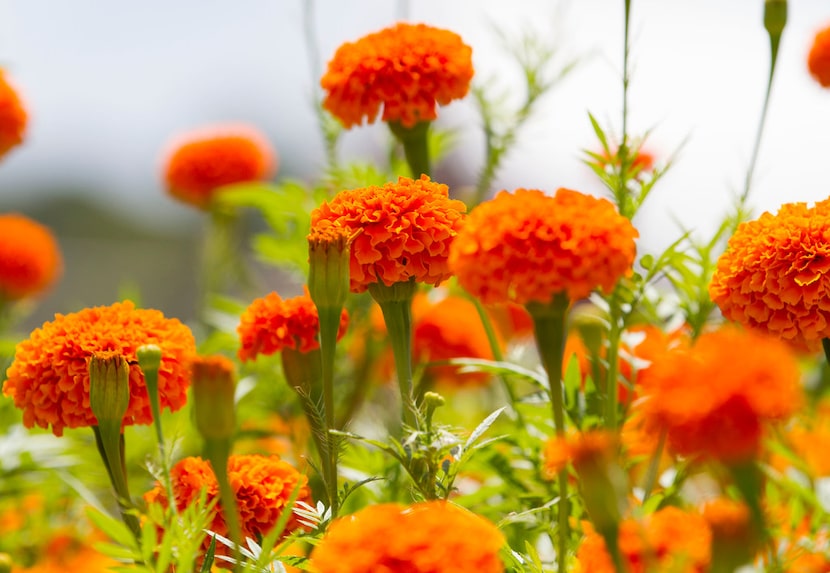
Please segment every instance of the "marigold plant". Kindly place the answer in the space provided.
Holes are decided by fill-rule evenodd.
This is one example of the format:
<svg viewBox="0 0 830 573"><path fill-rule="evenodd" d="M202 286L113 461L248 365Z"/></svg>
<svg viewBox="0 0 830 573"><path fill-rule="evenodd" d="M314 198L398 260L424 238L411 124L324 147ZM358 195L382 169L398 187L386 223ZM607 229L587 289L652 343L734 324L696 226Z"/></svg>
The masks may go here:
<svg viewBox="0 0 830 573"><path fill-rule="evenodd" d="M241 345L237 355L244 361L253 360L259 355L268 356L287 348L308 352L319 348L319 319L317 309L307 292L299 296L283 300L275 291L265 296L254 300L242 314L237 330ZM348 313L342 310L338 339L344 334L348 324Z"/></svg>
<svg viewBox="0 0 830 573"><path fill-rule="evenodd" d="M46 226L17 213L0 215L0 300L16 300L39 294L56 282L62 271L62 255L58 244L52 232Z"/></svg>
<svg viewBox="0 0 830 573"><path fill-rule="evenodd" d="M406 127L413 127L417 122L434 120L436 116L436 104L445 105L466 95L473 75L472 50L456 33L423 24L400 23L394 26L365 36L358 41L344 44L337 50L321 80L321 85L327 94L322 105L348 128L366 121L372 124L383 106L382 121L399 122Z"/></svg>
<svg viewBox="0 0 830 573"><path fill-rule="evenodd" d="M4 70L0 69L0 158L6 155L10 150L23 142L28 122L28 114L21 98L16 89L10 83Z"/></svg>
<svg viewBox="0 0 830 573"><path fill-rule="evenodd" d="M786 419L801 405L800 372L796 359L784 343L764 335L727 326L700 336L694 345L677 347L657 357L649 369L648 377L644 381L642 411L652 427L665 429L670 449L685 456L700 456L731 462L742 461L755 456L758 452L766 424Z"/></svg>
<svg viewBox="0 0 830 573"><path fill-rule="evenodd" d="M518 189L512 193L502 191L493 200L483 203L469 215L463 229L452 245L450 256L450 267L466 290L486 303L513 302L524 304L533 301L547 304L555 293L565 292L572 301L585 297L597 288L609 292L620 278L630 273L636 250L635 240L639 234L628 220L620 215L609 201L567 189L559 189L553 197L538 190Z"/></svg>
<svg viewBox="0 0 830 573"><path fill-rule="evenodd" d="M228 478L235 495L243 535L256 541L266 536L277 523L283 512L287 510L289 501L297 489L296 502L312 503L306 476L298 472L292 465L275 456L252 455L231 455L228 460ZM198 500L202 489L206 491L208 504L219 500L219 487L210 463L198 457L189 457L181 460L170 470L177 509L181 510ZM145 494L144 498L147 503L158 502L166 506L169 502L165 487L157 482L154 488ZM209 528L213 532L226 537L229 533L220 503ZM302 526L292 513L283 532L284 537ZM228 549L217 542L217 554L228 554ZM205 549L210 544L207 538L204 543Z"/></svg>
<svg viewBox="0 0 830 573"><path fill-rule="evenodd" d="M814 39L807 58L807 63L809 71L813 78L823 87L830 88L830 25L818 31Z"/></svg>
<svg viewBox="0 0 830 573"><path fill-rule="evenodd" d="M668 572L685 573L702 573L708 570L711 558L711 533L705 520L697 513L687 512L675 507L666 507L646 517L642 522L632 519L626 519L621 523L618 542L626 573ZM615 569L603 537L593 530L590 524L586 524L584 538L578 550L577 557L580 567L580 573L616 573Z"/></svg>
<svg viewBox="0 0 830 573"><path fill-rule="evenodd" d="M61 436L65 428L87 427L97 424L89 404L89 379L88 360L94 352L109 351L121 353L130 363L130 399L123 425L152 423L150 403L142 372L136 361L136 351L141 345L154 344L162 348L162 358L158 376L158 384L161 407L176 411L185 404L189 378L188 360L195 354L195 341L189 328L176 319L167 318L158 310L136 308L132 302L126 301L106 307L87 308L67 315L57 314L54 320L33 331L28 338L17 345L14 360L6 372L7 378L3 386L3 394L14 399L15 406L23 410L23 423L30 428L36 425L43 428L50 427L55 435Z"/></svg>
<svg viewBox="0 0 830 573"><path fill-rule="evenodd" d="M180 136L169 145L164 167L164 181L171 196L185 203L204 209L209 206L216 191L221 187L233 184L266 180L273 175L277 167L277 155L264 135L252 127L241 125L220 125L200 129Z"/></svg>
<svg viewBox="0 0 830 573"><path fill-rule="evenodd" d="M830 295L830 243L825 230L830 223L830 200L824 200L810 207L805 203L785 203L775 215L766 212L757 219L741 224L729 241L727 249L720 258L709 288L710 295L726 318L757 330L764 331L789 342L798 348L813 351L819 349L823 338L830 337L830 307L825 303Z"/></svg>
<svg viewBox="0 0 830 573"><path fill-rule="evenodd" d="M409 573L499 573L505 570L498 554L505 541L499 530L487 520L449 502L437 501L418 503L408 507L393 503L369 506L352 515L344 517L331 524L326 534L311 556L312 563L318 573L364 573L368 571L405 571Z"/></svg>
<svg viewBox="0 0 830 573"><path fill-rule="evenodd" d="M429 284L437 285L451 276L447 261L451 243L462 226L466 207L463 202L449 199L449 187L432 181L424 175L416 181L402 176L396 183L342 191L330 201L325 202L311 213L312 227L323 221L329 221L355 232L363 230L354 240L351 246L350 271L350 287L353 292L364 292L371 283L382 282L387 286L412 279Z"/></svg>

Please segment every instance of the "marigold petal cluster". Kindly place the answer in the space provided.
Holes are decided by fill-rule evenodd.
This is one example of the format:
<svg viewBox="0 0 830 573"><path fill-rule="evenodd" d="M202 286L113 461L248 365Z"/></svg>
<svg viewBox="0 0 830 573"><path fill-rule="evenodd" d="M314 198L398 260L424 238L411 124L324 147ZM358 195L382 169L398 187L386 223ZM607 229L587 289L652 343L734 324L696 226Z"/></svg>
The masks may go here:
<svg viewBox="0 0 830 573"><path fill-rule="evenodd" d="M765 424L785 419L797 410L801 402L799 365L790 349L781 341L761 334L732 327L724 327L719 330L702 334L694 345L677 347L657 357L651 365L643 386L642 412L652 427L665 429L669 446L675 453L686 456L700 456L730 462L742 461L757 455Z"/></svg>
<svg viewBox="0 0 830 573"><path fill-rule="evenodd" d="M813 78L823 87L830 88L830 25L817 32L807 58L807 63L809 71Z"/></svg>
<svg viewBox="0 0 830 573"><path fill-rule="evenodd" d="M626 572L633 573L651 572L702 573L708 570L711 558L711 532L705 520L697 513L686 512L676 507L667 507L648 516L641 522L631 519L623 520L620 526L618 543ZM577 553L581 573L615 573L615 568L603 537L586 523L585 536Z"/></svg>
<svg viewBox="0 0 830 573"><path fill-rule="evenodd" d="M635 239L639 234L628 220L620 215L609 201L567 189L559 189L553 197L538 190L518 189L512 193L502 191L493 199L480 205L468 216L463 229L451 246L450 267L464 288L485 303L515 302L521 304L530 302L549 303L555 294L565 292L572 301L583 298L599 287L608 293L620 278L630 273L636 250Z"/></svg>
<svg viewBox="0 0 830 573"><path fill-rule="evenodd" d="M617 438L608 432L600 430L592 430L561 436L553 436L546 441L543 447L543 462L542 473L546 479L554 479L558 473L569 464L573 464L579 472L581 466L612 459L615 454L617 443Z"/></svg>
<svg viewBox="0 0 830 573"><path fill-rule="evenodd" d="M428 284L436 285L451 276L447 261L451 244L462 226L466 207L462 201L450 200L448 186L430 180L425 174L415 181L402 176L396 183L342 191L313 211L311 217L312 226L328 221L354 232L363 229L352 242L350 260L350 287L353 292L364 292L370 284L382 282L387 286L412 279Z"/></svg>
<svg viewBox="0 0 830 573"><path fill-rule="evenodd" d="M288 505L294 491L298 489L297 502L312 503L306 476L298 472L292 465L276 456L248 455L231 455L228 460L228 478L235 495L243 534L247 538L258 540L266 536L277 523ZM207 503L217 501L217 511L210 525L210 530L227 538L229 532L219 498L219 487L210 463L198 457L189 457L181 460L170 471L177 508L181 510L198 500L202 489L206 491ZM169 502L164 485L157 483L153 489L145 494L144 498L147 503L157 502L167 506ZM283 537L303 526L292 513L283 532ZM217 553L227 554L226 548L217 543ZM205 549L209 544L209 539L205 539Z"/></svg>
<svg viewBox="0 0 830 573"><path fill-rule="evenodd" d="M162 349L162 357L158 377L160 407L176 411L184 405L190 380L189 361L195 354L195 341L189 328L176 319L166 318L160 311L151 309L136 309L132 302L126 301L106 307L87 308L67 315L57 314L54 320L33 331L28 338L17 345L14 360L8 370L2 393L14 399L15 406L23 410L23 422L26 427L50 427L55 435L60 436L65 428L87 427L98 424L89 405L90 384L88 366L89 357L95 352L108 351L120 353L130 364L130 399L123 425L150 424L152 420L150 403L142 372L137 363L136 350L143 345L154 344Z"/></svg>
<svg viewBox="0 0 830 573"><path fill-rule="evenodd" d="M6 155L10 150L23 142L28 122L28 114L16 89L10 84L4 71L0 68L0 158Z"/></svg>
<svg viewBox="0 0 830 573"><path fill-rule="evenodd" d="M105 573L110 571L120 563L102 554L93 547L92 540L83 540L70 533L58 533L48 541L41 551L38 561L30 567L11 569L16 573L63 573L69 571L83 571L91 573ZM101 541L97 539L93 541Z"/></svg>
<svg viewBox="0 0 830 573"><path fill-rule="evenodd" d="M767 212L757 219L741 224L729 241L727 249L720 258L709 288L710 297L720 308L726 318L754 329L768 332L793 344L796 348L814 351L820 349L821 339L830 337L830 235L826 232L830 225L830 200L824 200L810 207L805 203L784 204L775 216Z"/></svg>
<svg viewBox="0 0 830 573"><path fill-rule="evenodd" d="M434 120L436 116L436 104L444 105L467 95L473 74L472 50L456 33L422 24L400 23L392 27L367 35L355 42L343 44L336 52L321 80L321 86L327 93L322 105L348 128L366 121L373 124L383 106L382 121L399 122L406 127L413 127L417 122Z"/></svg>
<svg viewBox="0 0 830 573"><path fill-rule="evenodd" d="M394 503L369 506L352 515L341 518L331 524L326 534L311 556L312 564L319 573L364 573L368 571L405 571L409 573L500 573L505 570L498 554L505 541L500 531L485 519L449 502L435 501L418 503L407 507Z"/></svg>
<svg viewBox="0 0 830 573"><path fill-rule="evenodd" d="M319 318L317 309L307 292L299 296L283 300L275 291L263 297L255 299L243 313L237 331L241 345L237 356L243 361L253 360L260 355L268 356L287 348L306 353L319 348ZM342 310L338 338L343 336L348 324L348 313Z"/></svg>
<svg viewBox="0 0 830 573"><path fill-rule="evenodd" d="M48 228L24 216L17 214L0 214L0 300L17 300L39 294L56 282L62 271L62 256L56 239Z"/></svg>
<svg viewBox="0 0 830 573"><path fill-rule="evenodd" d="M431 304L415 318L413 332L413 354L420 363L444 361L455 358L475 358L492 360L493 356L487 335L474 304L468 300L457 296L449 296L434 304ZM426 373L439 385L447 387L480 386L488 383L492 377L488 374L481 372L459 372L461 367L449 365L441 366L436 365L427 369Z"/></svg>
<svg viewBox="0 0 830 573"><path fill-rule="evenodd" d="M208 208L216 191L221 187L234 184L267 180L277 169L277 155L264 135L254 128L243 125L220 125L203 128L180 136L170 143L164 166L164 181L171 196L183 202L202 209Z"/></svg>

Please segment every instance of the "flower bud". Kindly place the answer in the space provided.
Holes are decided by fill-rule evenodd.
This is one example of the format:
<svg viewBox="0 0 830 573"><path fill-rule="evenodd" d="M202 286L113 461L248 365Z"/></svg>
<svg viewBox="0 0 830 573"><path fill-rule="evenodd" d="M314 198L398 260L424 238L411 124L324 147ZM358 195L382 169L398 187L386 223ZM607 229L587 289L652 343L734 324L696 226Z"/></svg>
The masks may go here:
<svg viewBox="0 0 830 573"><path fill-rule="evenodd" d="M338 310L343 307L350 289L350 245L360 231L351 234L347 229L323 222L313 228L308 236L310 273L308 286L310 296L318 308L333 308Z"/></svg>
<svg viewBox="0 0 830 573"><path fill-rule="evenodd" d="M117 352L111 351L101 351L93 354L89 362L90 386L90 406L99 426L106 424L112 424L120 428L130 402L130 368L124 356Z"/></svg>
<svg viewBox="0 0 830 573"><path fill-rule="evenodd" d="M192 363L192 386L194 405L194 412L197 429L205 440L225 439L229 440L233 435L236 428L234 395L235 391L234 369L233 364L230 360L222 356L210 356L206 357L197 357Z"/></svg>
<svg viewBox="0 0 830 573"><path fill-rule="evenodd" d="M764 26L771 38L780 38L787 22L787 0L765 0L764 17Z"/></svg>

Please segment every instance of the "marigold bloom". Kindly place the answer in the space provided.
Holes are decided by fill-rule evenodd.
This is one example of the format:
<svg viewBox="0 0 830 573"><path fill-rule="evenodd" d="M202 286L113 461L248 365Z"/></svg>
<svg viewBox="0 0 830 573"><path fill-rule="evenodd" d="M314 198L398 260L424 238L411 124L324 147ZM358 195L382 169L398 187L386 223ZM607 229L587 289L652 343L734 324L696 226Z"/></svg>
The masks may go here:
<svg viewBox="0 0 830 573"><path fill-rule="evenodd" d="M725 327L719 330L701 335L694 345L674 348L655 359L642 386L645 399L642 405L642 413L654 427L666 429L669 447L676 453L687 456L699 455L729 462L743 460L757 454L765 423L786 419L800 406L800 374L796 359L784 343L757 333Z"/></svg>
<svg viewBox="0 0 830 573"><path fill-rule="evenodd" d="M126 301L106 307L96 307L65 315L57 314L54 320L33 331L30 337L17 345L14 360L8 370L2 393L14 399L15 406L23 410L23 422L26 427L50 427L55 435L62 436L64 428L86 427L98 424L88 402L90 386L88 360L94 352L108 351L121 354L130 364L129 381L130 399L123 425L152 423L151 406L141 370L136 362L136 350L143 345L156 344L163 350L158 378L160 406L175 411L185 404L189 379L188 362L195 353L195 341L189 328L176 319L168 319L158 310L136 308L132 302Z"/></svg>
<svg viewBox="0 0 830 573"><path fill-rule="evenodd" d="M28 120L28 115L21 99L15 88L9 82L4 71L0 68L0 159L4 156L13 148L23 142Z"/></svg>
<svg viewBox="0 0 830 573"><path fill-rule="evenodd" d="M364 292L369 285L381 281L387 286L413 278L419 282L436 285L451 276L447 261L451 243L462 226L466 207L463 202L449 199L448 187L430 180L425 174L418 181L401 176L397 183L388 183L381 187L373 186L340 192L330 201L324 203L310 214L312 227L328 220L353 232L364 229L352 242L350 264L350 287L353 292Z"/></svg>
<svg viewBox="0 0 830 573"><path fill-rule="evenodd" d="M382 121L399 122L406 127L413 127L417 122L434 120L436 116L436 104L445 105L466 95L473 75L472 51L456 33L422 24L399 23L394 26L366 36L355 42L343 44L336 52L320 84L327 93L322 105L347 128L367 122L373 123L383 105Z"/></svg>
<svg viewBox="0 0 830 573"><path fill-rule="evenodd" d="M500 573L505 570L498 554L505 541L500 531L487 520L451 503L440 501L418 503L408 507L393 503L369 506L352 515L341 518L331 524L324 538L312 553L311 562L318 573L364 573L370 571L398 571L410 573Z"/></svg>
<svg viewBox="0 0 830 573"><path fill-rule="evenodd" d="M466 290L486 303L513 302L524 304L533 301L547 305L556 293L565 292L571 301L583 298L598 287L609 292L620 278L630 273L636 250L635 241L638 233L627 219L621 216L609 201L567 189L560 189L551 197L538 190L517 189L513 194L502 190L494 199L482 204L468 217L463 229L453 243L450 254L450 267Z"/></svg>
<svg viewBox="0 0 830 573"><path fill-rule="evenodd" d="M807 64L810 73L817 82L823 87L830 88L830 25L817 32L807 58Z"/></svg>
<svg viewBox="0 0 830 573"><path fill-rule="evenodd" d="M55 282L62 272L62 257L55 237L48 228L24 216L17 214L0 214L0 300L17 300L41 293Z"/></svg>
<svg viewBox="0 0 830 573"><path fill-rule="evenodd" d="M766 212L756 220L741 224L729 241L727 249L719 259L709 290L712 299L720 308L725 317L751 328L768 332L793 344L796 348L814 351L819 349L821 338L830 337L830 256L830 242L826 230L830 222L830 200L824 200L811 207L804 203L784 204L775 216Z"/></svg>
<svg viewBox="0 0 830 573"><path fill-rule="evenodd" d="M42 548L39 560L31 567L11 569L15 573L61 573L69 571L83 571L91 573L103 573L111 571L119 563L109 557L105 556L93 548L91 543L80 539L75 535L64 533L58 533Z"/></svg>
<svg viewBox="0 0 830 573"><path fill-rule="evenodd" d="M492 360L493 356L488 338L474 304L468 300L457 296L449 296L436 304L431 305L418 316L414 310L413 354L419 362L441 361L456 358L476 358ZM476 386L486 384L491 378L490 374L479 372L460 373L458 366L432 366L426 371L439 385L454 386Z"/></svg>
<svg viewBox="0 0 830 573"><path fill-rule="evenodd" d="M252 127L240 125L220 125L200 129L181 136L170 144L164 167L164 179L168 192L177 199L202 209L208 208L216 190L227 185L265 180L272 176L276 170L278 161L276 153L268 142L266 137Z"/></svg>
<svg viewBox="0 0 830 573"><path fill-rule="evenodd" d="M258 355L268 356L287 348L294 349L303 352L308 352L319 348L319 319L317 309L307 292L302 295L284 300L275 291L263 297L255 299L243 313L237 331L241 344L238 355L242 361L254 360ZM338 334L338 339L343 336L348 324L348 313L344 310L341 314L340 328Z"/></svg>
<svg viewBox="0 0 830 573"><path fill-rule="evenodd" d="M613 458L617 442L615 437L607 432L599 430L593 430L564 436L553 436L546 441L543 448L543 475L548 479L554 479L558 473L570 463L578 468L599 460Z"/></svg>
<svg viewBox="0 0 830 573"><path fill-rule="evenodd" d="M702 508L702 514L714 536L717 540L725 542L738 543L745 547L752 542L751 519L749 507L743 503L722 497L708 501Z"/></svg>
<svg viewBox="0 0 830 573"><path fill-rule="evenodd" d="M711 533L706 522L699 514L686 512L674 507L667 507L646 517L641 523L631 519L624 520L620 527L618 543L627 573L667 572L686 573L702 573L708 570L711 557L710 547ZM581 573L614 573L615 569L603 538L586 522L585 535L577 553Z"/></svg>
<svg viewBox="0 0 830 573"><path fill-rule="evenodd" d="M256 540L265 537L276 524L285 510L295 489L300 488L296 500L312 504L306 476L300 473L290 464L276 456L248 455L231 455L228 461L228 479L235 494L243 536ZM210 530L226 537L230 534L219 501L219 487L209 462L197 457L189 457L181 460L171 470L172 484L178 510L182 510L199 498L202 488L206 489L207 503L217 501L217 509L210 526ZM165 487L159 483L143 496L148 503L156 502L166 505L168 501ZM292 513L283 532L284 537L302 526ZM217 543L217 553L227 554L227 547ZM205 549L209 544L209 539L205 539Z"/></svg>

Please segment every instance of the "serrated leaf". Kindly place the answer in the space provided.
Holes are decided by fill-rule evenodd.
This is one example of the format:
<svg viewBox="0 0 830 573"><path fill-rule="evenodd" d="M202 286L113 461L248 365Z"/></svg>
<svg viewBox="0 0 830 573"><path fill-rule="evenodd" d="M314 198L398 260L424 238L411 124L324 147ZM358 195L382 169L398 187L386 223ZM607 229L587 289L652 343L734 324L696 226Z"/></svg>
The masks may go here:
<svg viewBox="0 0 830 573"><path fill-rule="evenodd" d="M479 439L484 432L486 432L499 416L507 407L501 407L485 418L473 431L464 445L463 449L466 450Z"/></svg>

